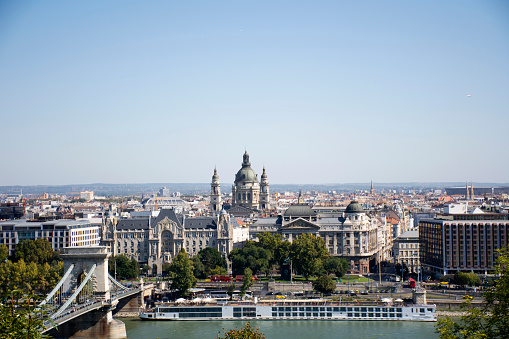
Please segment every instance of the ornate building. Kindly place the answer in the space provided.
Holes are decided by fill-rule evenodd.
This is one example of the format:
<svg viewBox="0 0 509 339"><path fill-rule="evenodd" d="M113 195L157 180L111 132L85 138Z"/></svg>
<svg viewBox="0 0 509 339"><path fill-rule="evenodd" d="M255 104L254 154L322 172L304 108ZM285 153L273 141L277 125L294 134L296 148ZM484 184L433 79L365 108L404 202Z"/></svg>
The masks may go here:
<svg viewBox="0 0 509 339"><path fill-rule="evenodd" d="M240 213L248 211L270 209L269 184L264 166L261 180L261 184L258 180L257 175L251 167L247 151L246 150L243 156L243 161L241 169L236 173L234 184L232 187L232 213Z"/></svg>
<svg viewBox="0 0 509 339"><path fill-rule="evenodd" d="M370 269L379 261L387 260L392 246L392 233L389 226L377 218L369 216L358 202L352 201L347 207L342 216L338 217L319 216L309 205L305 204L299 198L299 203L291 206L280 216L276 218L258 218L250 227L250 238L255 238L257 234L265 232L282 234L283 238L291 242L297 238L300 234L309 233L322 238L331 255L345 258L350 264L350 273L359 274L365 274L370 273Z"/></svg>
<svg viewBox="0 0 509 339"><path fill-rule="evenodd" d="M216 248L225 257L234 247L234 231L240 227L234 218L230 219L230 215L222 210L217 216L205 217L188 217L177 213L172 209L161 209L157 216L118 219L109 217L104 219L102 245L108 246L114 255L123 254L131 258L135 258L140 264L149 264L153 269L153 273L161 273L163 263L170 263L183 247L190 256L196 255L202 249L209 247Z"/></svg>

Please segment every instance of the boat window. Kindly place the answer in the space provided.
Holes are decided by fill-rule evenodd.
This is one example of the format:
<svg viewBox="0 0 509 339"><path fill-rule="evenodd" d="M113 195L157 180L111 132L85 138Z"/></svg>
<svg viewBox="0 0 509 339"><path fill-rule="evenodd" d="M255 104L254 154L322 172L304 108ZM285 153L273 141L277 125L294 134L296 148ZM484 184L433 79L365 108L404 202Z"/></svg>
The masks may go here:
<svg viewBox="0 0 509 339"><path fill-rule="evenodd" d="M355 313L355 317L360 317L360 313Z"/></svg>
<svg viewBox="0 0 509 339"><path fill-rule="evenodd" d="M420 310L421 313L424 313L425 311L424 307L423 309L422 307Z"/></svg>
<svg viewBox="0 0 509 339"><path fill-rule="evenodd" d="M376 313L375 316L376 317L380 317L380 313Z"/></svg>
<svg viewBox="0 0 509 339"><path fill-rule="evenodd" d="M433 308L429 308L427 309L429 312L433 312Z"/></svg>
<svg viewBox="0 0 509 339"><path fill-rule="evenodd" d="M397 308L396 311L398 312L402 312L402 308Z"/></svg>
<svg viewBox="0 0 509 339"><path fill-rule="evenodd" d="M348 313L347 315L348 317L352 317L353 315L353 313Z"/></svg>

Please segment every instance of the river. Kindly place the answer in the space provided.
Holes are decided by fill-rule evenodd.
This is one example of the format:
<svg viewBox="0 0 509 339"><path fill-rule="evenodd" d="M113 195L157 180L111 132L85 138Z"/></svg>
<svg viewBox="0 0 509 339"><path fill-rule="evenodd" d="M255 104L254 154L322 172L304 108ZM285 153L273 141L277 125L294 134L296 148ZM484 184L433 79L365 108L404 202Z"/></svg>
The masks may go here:
<svg viewBox="0 0 509 339"><path fill-rule="evenodd" d="M288 339L298 339L339 338L343 339L358 338L417 339L439 338L435 331L435 322L391 321L330 321L308 320L298 320L290 321L278 320L276 321L251 321L251 326L259 329L267 339L279 338ZM122 318L126 325L127 339L181 339L216 339L218 333L223 334L223 329L240 328L244 326L245 321L142 321L137 318Z"/></svg>

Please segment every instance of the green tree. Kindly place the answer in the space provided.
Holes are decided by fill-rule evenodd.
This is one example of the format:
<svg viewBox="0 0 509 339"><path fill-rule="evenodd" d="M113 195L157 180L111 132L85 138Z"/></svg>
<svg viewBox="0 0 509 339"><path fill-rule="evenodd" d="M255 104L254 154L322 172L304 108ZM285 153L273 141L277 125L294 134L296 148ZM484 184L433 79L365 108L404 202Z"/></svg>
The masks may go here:
<svg viewBox="0 0 509 339"><path fill-rule="evenodd" d="M109 258L108 265L109 274L115 277L115 270L116 272L116 278L120 280L127 279L137 278L139 271L139 267L138 263L135 258L131 259L122 254L117 256L112 256Z"/></svg>
<svg viewBox="0 0 509 339"><path fill-rule="evenodd" d="M206 275L210 275L210 271L215 268L219 266L220 267L226 268L226 260L222 256L220 252L214 248L208 247L199 251L197 255L196 255L204 266Z"/></svg>
<svg viewBox="0 0 509 339"><path fill-rule="evenodd" d="M251 241L247 241L243 248L234 249L230 252L229 257L232 263L232 268L233 274L237 275L242 274L245 268L250 268L255 275L261 273L268 273L269 269L269 262L271 255L270 251L261 247L257 246L256 242Z"/></svg>
<svg viewBox="0 0 509 339"><path fill-rule="evenodd" d="M329 274L334 274L337 278L341 278L347 272L349 268L349 264L348 263L344 258L334 257L327 257L323 262L323 267L326 273Z"/></svg>
<svg viewBox="0 0 509 339"><path fill-rule="evenodd" d="M271 255L269 259L269 262L271 266L277 265L281 266L283 263L290 255L291 243L283 238L281 234L273 234L265 232L256 236L259 238L258 245L263 248L270 251Z"/></svg>
<svg viewBox="0 0 509 339"><path fill-rule="evenodd" d="M247 291L253 284L253 279L252 270L248 268L247 267L244 271L243 283L241 287L240 294L240 295L242 299L245 295Z"/></svg>
<svg viewBox="0 0 509 339"><path fill-rule="evenodd" d="M141 267L141 271L143 274L147 274L153 269L149 266L151 265L145 264Z"/></svg>
<svg viewBox="0 0 509 339"><path fill-rule="evenodd" d="M196 255L191 258L194 270L194 276L197 278L201 279L205 279L207 276L207 274L205 266L201 261L198 255Z"/></svg>
<svg viewBox="0 0 509 339"><path fill-rule="evenodd" d="M174 258L169 268L169 273L170 271L172 281L171 288L177 290L179 295L186 297L189 295L189 289L195 286L197 281L193 273L193 266L192 262L189 258L183 247L178 255Z"/></svg>
<svg viewBox="0 0 509 339"><path fill-rule="evenodd" d="M0 303L0 338L25 338L36 339L51 338L50 336L41 334L44 327L43 319L48 315L46 311L34 308L31 296L24 295L19 291L15 291L19 293L12 293L7 303Z"/></svg>
<svg viewBox="0 0 509 339"><path fill-rule="evenodd" d="M313 287L315 290L325 294L333 292L336 288L336 285L330 276L326 275L325 275L318 278L312 283Z"/></svg>
<svg viewBox="0 0 509 339"><path fill-rule="evenodd" d="M210 275L227 275L228 273L226 269L222 267L218 266L215 267L217 268L215 268L210 271Z"/></svg>
<svg viewBox="0 0 509 339"><path fill-rule="evenodd" d="M477 286L481 284L481 279L474 273L465 273L457 271L454 275L452 281L454 284L461 285Z"/></svg>
<svg viewBox="0 0 509 339"><path fill-rule="evenodd" d="M4 244L0 244L0 263L6 261L8 259L9 255L9 251L8 247Z"/></svg>
<svg viewBox="0 0 509 339"><path fill-rule="evenodd" d="M23 260L26 262L34 262L40 264L47 263L51 263L54 261L58 261L59 253L53 250L50 243L45 239L37 239L35 240L20 240L15 249L13 255L15 261Z"/></svg>
<svg viewBox="0 0 509 339"><path fill-rule="evenodd" d="M308 233L305 233L298 236L296 240L293 241L291 248L291 257L293 261L293 267L296 271L304 276L308 280L310 276L318 275L323 266L323 261L329 257L329 254L323 239Z"/></svg>
<svg viewBox="0 0 509 339"><path fill-rule="evenodd" d="M227 330L223 329L223 331L224 337L218 335L217 339L265 339L265 335L262 333L256 328L251 327L250 323L248 321L241 330L233 329Z"/></svg>
<svg viewBox="0 0 509 339"><path fill-rule="evenodd" d="M498 256L495 268L495 273L499 276L495 285L487 290L484 294L485 305L480 308L470 307L470 299L466 301L464 307L466 314L457 322L448 317L439 319L436 332L444 339L461 338L509 338L509 248L496 250Z"/></svg>
<svg viewBox="0 0 509 339"><path fill-rule="evenodd" d="M37 294L46 294L56 285L63 273L63 262L59 262L55 267L48 264L41 265L34 262L26 263L22 259L15 263L8 260L0 263L0 302L7 300L12 292L18 290L30 295Z"/></svg>

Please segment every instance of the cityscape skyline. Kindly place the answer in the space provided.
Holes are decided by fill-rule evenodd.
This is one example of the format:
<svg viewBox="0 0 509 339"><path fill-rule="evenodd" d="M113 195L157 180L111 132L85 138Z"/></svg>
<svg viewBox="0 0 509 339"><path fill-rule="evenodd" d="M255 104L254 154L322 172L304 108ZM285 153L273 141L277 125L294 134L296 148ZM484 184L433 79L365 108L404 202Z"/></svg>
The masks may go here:
<svg viewBox="0 0 509 339"><path fill-rule="evenodd" d="M396 0L355 2L340 1L236 3L231 1L183 3L150 2L142 3L120 1L72 3L61 1L4 2L0 6L0 112L3 128L0 138L3 146L0 186L23 185L62 185L94 183L195 182L209 183L215 166L221 182L232 182L246 148L259 179L264 165L270 183L288 184L305 182L311 184L375 182L508 182L509 159L502 154L509 143L508 133L509 47L509 4L499 1L464 1L413 3Z"/></svg>

